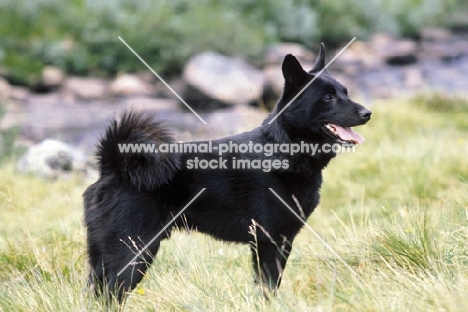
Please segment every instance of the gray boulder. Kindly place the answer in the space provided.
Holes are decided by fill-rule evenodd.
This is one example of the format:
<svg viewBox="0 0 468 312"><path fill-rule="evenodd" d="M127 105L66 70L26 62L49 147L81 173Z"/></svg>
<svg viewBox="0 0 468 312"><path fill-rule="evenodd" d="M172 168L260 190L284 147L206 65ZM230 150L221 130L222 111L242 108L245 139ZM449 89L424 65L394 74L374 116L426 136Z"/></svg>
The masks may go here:
<svg viewBox="0 0 468 312"><path fill-rule="evenodd" d="M11 87L6 80L1 77L0 78L0 99L4 99L10 96L11 88Z"/></svg>
<svg viewBox="0 0 468 312"><path fill-rule="evenodd" d="M42 75L40 84L42 85L40 86L49 90L55 89L59 87L64 83L66 76L64 72L64 71L59 68L52 66L45 66L42 71Z"/></svg>
<svg viewBox="0 0 468 312"><path fill-rule="evenodd" d="M463 56L463 50L461 49L461 45L456 44L452 43L442 42L422 42L421 47L422 45L422 54L427 60L432 61L451 61L459 59Z"/></svg>
<svg viewBox="0 0 468 312"><path fill-rule="evenodd" d="M270 111L273 110L282 92L284 84L284 80L281 68L281 65L277 64L266 65L263 70L265 81L263 95L263 103L266 109Z"/></svg>
<svg viewBox="0 0 468 312"><path fill-rule="evenodd" d="M106 97L107 95L108 82L102 79L96 78L74 77L70 77L66 79L64 85L64 89L65 93L74 97L85 100L102 99Z"/></svg>
<svg viewBox="0 0 468 312"><path fill-rule="evenodd" d="M146 95L151 95L153 92L151 85L146 83L139 77L135 75L129 74L123 74L119 76L110 84L109 89L111 96L125 96Z"/></svg>
<svg viewBox="0 0 468 312"><path fill-rule="evenodd" d="M407 39L398 39L392 36L385 34L380 33L373 36L370 42L370 48L377 58L381 59L385 63L389 65L395 65L399 66L412 64L418 62L418 57L419 49L418 45L415 41Z"/></svg>
<svg viewBox="0 0 468 312"><path fill-rule="evenodd" d="M420 36L422 41L433 42L449 41L453 39L453 35L452 34L448 29L442 28L423 28L420 32Z"/></svg>
<svg viewBox="0 0 468 312"><path fill-rule="evenodd" d="M183 77L186 87L182 95L183 99L193 108L210 109L229 106L235 104L245 104L260 101L263 89L263 73L243 60L222 55L215 52L205 52L193 56L186 65L183 71Z"/></svg>
<svg viewBox="0 0 468 312"><path fill-rule="evenodd" d="M315 60L316 54L311 51L301 44L284 42L285 43L276 43L269 46L266 51L264 58L264 63L268 65L269 64L282 64L284 58L287 54L291 54L295 56L299 60L301 64L306 64L311 63L312 65Z"/></svg>
<svg viewBox="0 0 468 312"><path fill-rule="evenodd" d="M33 174L41 177L54 179L69 175L74 172L76 172L86 176L88 168L87 167L87 159L85 155L71 146L60 141L49 139L47 139L39 143L31 146L25 154L18 161L16 165L17 171L24 174Z"/></svg>

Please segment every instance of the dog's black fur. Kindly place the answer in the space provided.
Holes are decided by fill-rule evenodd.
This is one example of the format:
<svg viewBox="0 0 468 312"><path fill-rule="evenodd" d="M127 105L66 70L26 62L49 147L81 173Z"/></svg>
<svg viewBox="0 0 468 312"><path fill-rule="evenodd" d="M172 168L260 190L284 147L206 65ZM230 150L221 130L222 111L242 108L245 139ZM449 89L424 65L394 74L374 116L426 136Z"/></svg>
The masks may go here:
<svg viewBox="0 0 468 312"><path fill-rule="evenodd" d="M289 167L266 172L259 170L216 169L212 170L188 169L185 164L188 159L218 159L217 153L181 153L121 154L118 148L118 143L152 143L157 144L173 142L167 130L157 121L142 113L129 112L123 115L120 122L114 121L108 128L98 147L100 179L84 192L85 221L87 228L88 255L91 268L90 281L99 294L114 294L120 300L125 292L132 290L143 277L159 248L161 239L168 237L170 228L178 226L194 229L225 241L251 244L253 265L257 280L275 291L280 284L282 272L292 247L292 243L303 224L269 191L270 187L306 219L318 204L323 169L335 155L334 153L298 154L291 156L287 154L277 154L271 157L289 161ZM322 145L350 141L341 139L326 128L326 124L350 127L365 124L370 118L371 112L348 97L346 88L325 71L272 123L268 123L325 65L325 51L323 43L313 69L309 72L304 71L294 56L288 54L283 61L282 69L285 80L284 90L275 110L265 120L261 126L251 131L214 141L213 145L231 141L237 143L296 143L302 141ZM206 189L171 227L157 238L140 257L119 275L118 274L134 256L168 224L172 219L202 188ZM251 153L244 154L232 152L222 157L242 159L267 159L265 155Z"/></svg>

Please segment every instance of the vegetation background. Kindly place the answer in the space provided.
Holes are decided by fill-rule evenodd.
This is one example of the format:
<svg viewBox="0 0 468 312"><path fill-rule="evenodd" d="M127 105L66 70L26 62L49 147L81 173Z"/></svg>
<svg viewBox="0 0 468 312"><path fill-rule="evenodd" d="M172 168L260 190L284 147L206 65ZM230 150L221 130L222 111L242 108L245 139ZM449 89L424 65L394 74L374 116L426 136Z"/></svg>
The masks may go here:
<svg viewBox="0 0 468 312"><path fill-rule="evenodd" d="M13 168L17 154L14 147L15 129L0 129L0 311L367 311L468 311L468 150L468 101L461 97L427 93L418 97L376 102L372 107L373 117L370 123L357 129L367 139L364 145L356 147L356 153L339 155L325 171L321 203L308 222L351 267L352 272L335 257L305 228L297 238L279 295L270 302L264 300L259 289L252 282L249 251L247 247L226 244L196 233L176 232L170 241L165 241L147 277L129 297L124 306L107 306L89 294L86 287L87 266L81 195L88 184L77 177L66 181L48 181L32 176L18 176ZM275 41L296 41L310 47L320 39L337 46L355 36L365 39L377 30L405 36L417 36L420 29L429 26L461 27L465 22L468 2L460 0L405 1L401 0L330 1L272 0L227 0L117 1L0 0L0 74L16 85L34 85L44 65L55 65L74 75L94 75L111 76L118 72L141 70L141 63L125 50L117 49L117 36L122 36L156 70L167 75L177 75L188 57L197 52L210 49L260 62L264 48Z"/></svg>
<svg viewBox="0 0 468 312"><path fill-rule="evenodd" d="M112 75L120 71L132 71L141 69L139 60L126 50L115 48L121 44L116 37L121 36L128 43L159 73L167 75L178 73L187 59L197 52L212 50L225 54L244 57L253 62L261 62L264 50L271 42L292 41L311 47L320 40L324 41L330 46L337 46L355 36L362 40L376 32L385 32L397 35L416 36L421 28L433 26L457 28L466 26L467 1L461 0L366 0L362 1L294 0L162 0L158 1L142 0L105 0L101 1L79 0L62 1L58 0L0 0L0 60L2 75L16 84L34 85L39 78L43 65L54 65L76 75Z"/></svg>

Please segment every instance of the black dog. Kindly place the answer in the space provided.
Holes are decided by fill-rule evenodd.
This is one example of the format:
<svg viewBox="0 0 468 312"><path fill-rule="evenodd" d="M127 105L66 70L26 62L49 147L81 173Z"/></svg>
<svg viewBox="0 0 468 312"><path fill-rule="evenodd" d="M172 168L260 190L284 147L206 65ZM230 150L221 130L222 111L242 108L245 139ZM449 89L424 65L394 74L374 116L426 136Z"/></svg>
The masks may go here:
<svg viewBox="0 0 468 312"><path fill-rule="evenodd" d="M87 228L88 255L91 268L90 281L98 294L113 294L120 300L125 292L132 290L143 277L159 248L161 239L168 237L171 228L177 226L194 229L225 241L250 244L256 279L274 292L280 284L282 273L291 250L293 241L303 224L269 189L273 190L305 219L310 215L319 202L319 191L322 181L321 171L336 154L328 149L329 153L319 152L332 144L353 144L362 142L363 138L349 127L366 124L372 113L350 99L345 88L325 70L273 121L274 117L325 67L325 53L323 43L312 71L306 73L293 55L286 55L282 67L285 83L283 93L275 109L265 120L261 126L249 132L213 141L213 147L225 144L238 145L313 144L320 150L315 153L288 153L277 150L270 155L251 151L230 150L219 157L219 150L164 153L122 153L118 145L124 143L161 145L174 142L168 132L159 122L144 114L132 112L124 114L119 122L115 121L109 126L98 147L100 179L84 192L85 221ZM205 189L174 222L173 218L204 188ZM202 169L203 162L219 167ZM207 142L191 143L199 148Z"/></svg>

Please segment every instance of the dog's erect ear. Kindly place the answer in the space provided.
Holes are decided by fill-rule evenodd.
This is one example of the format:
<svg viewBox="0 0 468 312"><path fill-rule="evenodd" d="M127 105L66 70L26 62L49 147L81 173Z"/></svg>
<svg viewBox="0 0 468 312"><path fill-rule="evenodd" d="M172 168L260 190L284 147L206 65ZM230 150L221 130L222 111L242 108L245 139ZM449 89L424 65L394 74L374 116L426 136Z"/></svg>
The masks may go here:
<svg viewBox="0 0 468 312"><path fill-rule="evenodd" d="M282 70L285 81L289 84L296 85L302 83L308 76L308 74L304 71L302 67L298 61L293 55L289 54L285 56L282 66Z"/></svg>
<svg viewBox="0 0 468 312"><path fill-rule="evenodd" d="M326 57L325 47L324 43L321 43L320 50L314 65L311 71L309 72L318 72L322 70L325 66L325 55Z"/></svg>

